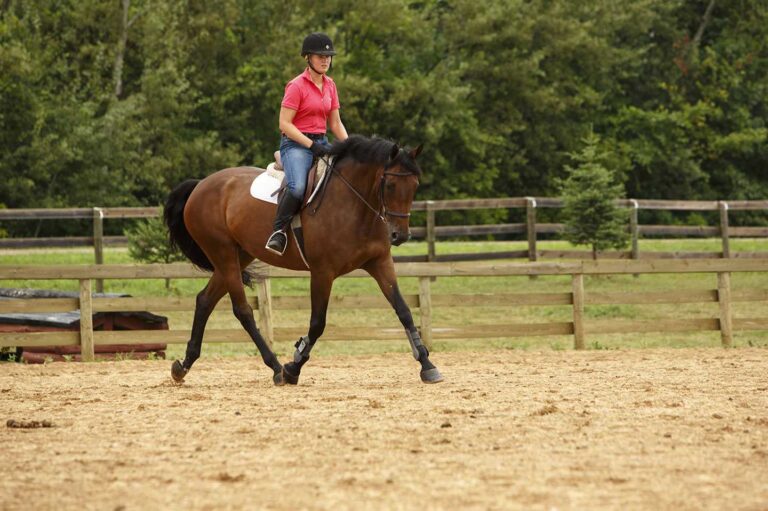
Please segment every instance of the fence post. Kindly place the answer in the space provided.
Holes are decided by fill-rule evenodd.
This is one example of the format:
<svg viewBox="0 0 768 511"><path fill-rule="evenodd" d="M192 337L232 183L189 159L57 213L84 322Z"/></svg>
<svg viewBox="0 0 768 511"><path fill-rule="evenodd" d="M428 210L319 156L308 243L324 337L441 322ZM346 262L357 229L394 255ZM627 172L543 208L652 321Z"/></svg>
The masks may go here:
<svg viewBox="0 0 768 511"><path fill-rule="evenodd" d="M434 201L430 200L426 200L426 237L428 253L427 254L427 261L432 263L435 259L435 245L436 239Z"/></svg>
<svg viewBox="0 0 768 511"><path fill-rule="evenodd" d="M630 199L631 206L630 215L631 248L631 259L639 259L639 236L638 213L639 206L638 201L634 199Z"/></svg>
<svg viewBox="0 0 768 511"><path fill-rule="evenodd" d="M634 199L630 199L631 208L630 213L630 223L631 245L631 251L630 256L633 261L639 259L639 236L638 213L639 206L638 201ZM639 278L639 274L633 274L634 278Z"/></svg>
<svg viewBox="0 0 768 511"><path fill-rule="evenodd" d="M585 346L583 318L584 312L584 275L580 273L572 274L573 313L574 347L577 350L583 350Z"/></svg>
<svg viewBox="0 0 768 511"><path fill-rule="evenodd" d="M103 223L104 213L102 208L98 207L93 207L93 243L95 264L99 265L103 263ZM96 292L101 293L103 292L103 279L96 279Z"/></svg>
<svg viewBox="0 0 768 511"><path fill-rule="evenodd" d="M432 348L432 310L430 277L419 277L419 299L420 321L420 329L422 341L430 351Z"/></svg>
<svg viewBox="0 0 768 511"><path fill-rule="evenodd" d="M79 289L80 328L80 346L81 356L83 361L95 361L94 338L92 315L92 292L90 279L81 279Z"/></svg>
<svg viewBox="0 0 768 511"><path fill-rule="evenodd" d="M731 291L731 281L729 272L718 272L718 299L720 311L720 324L721 340L723 347L731 347L733 343L733 329Z"/></svg>
<svg viewBox="0 0 768 511"><path fill-rule="evenodd" d="M529 261L537 261L536 234L536 208L537 206L536 199L532 197L526 197L526 220L528 244L528 257Z"/></svg>
<svg viewBox="0 0 768 511"><path fill-rule="evenodd" d="M723 258L730 258L729 236L729 232L728 203L724 201L719 201L720 219L720 226L722 242L722 246Z"/></svg>
<svg viewBox="0 0 768 511"><path fill-rule="evenodd" d="M258 309L260 330L268 346L272 348L274 337L272 310L271 283L269 277L257 277L256 282L258 301Z"/></svg>

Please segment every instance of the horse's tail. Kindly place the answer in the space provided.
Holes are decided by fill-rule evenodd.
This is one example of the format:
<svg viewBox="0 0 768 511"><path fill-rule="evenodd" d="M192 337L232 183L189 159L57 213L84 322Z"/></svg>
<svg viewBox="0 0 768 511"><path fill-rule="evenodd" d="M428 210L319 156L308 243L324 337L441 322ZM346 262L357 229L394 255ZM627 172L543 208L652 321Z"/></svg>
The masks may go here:
<svg viewBox="0 0 768 511"><path fill-rule="evenodd" d="M201 180L190 179L181 183L169 194L164 207L164 221L169 231L169 240L171 245L180 249L183 254L196 266L205 270L214 271L213 265L200 247L190 235L184 222L184 208L192 192Z"/></svg>
<svg viewBox="0 0 768 511"><path fill-rule="evenodd" d="M214 271L214 267L206 255L189 233L184 222L184 208L192 192L201 180L191 179L180 183L169 195L165 203L163 217L169 232L169 241L172 246L179 248L184 255L196 266L207 271ZM252 286L253 275L247 269L240 274L244 285Z"/></svg>

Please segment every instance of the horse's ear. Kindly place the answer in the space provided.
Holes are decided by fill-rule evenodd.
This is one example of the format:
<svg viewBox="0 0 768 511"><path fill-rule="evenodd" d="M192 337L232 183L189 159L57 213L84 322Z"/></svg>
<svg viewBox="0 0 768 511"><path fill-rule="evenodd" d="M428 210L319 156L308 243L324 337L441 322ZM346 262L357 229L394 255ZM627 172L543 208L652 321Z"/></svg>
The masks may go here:
<svg viewBox="0 0 768 511"><path fill-rule="evenodd" d="M420 144L419 146L410 152L410 156L412 159L416 159L421 153L423 148L423 144Z"/></svg>
<svg viewBox="0 0 768 511"><path fill-rule="evenodd" d="M390 160L394 160L398 155L400 151L400 146L399 148L398 144L394 144L391 150L390 156Z"/></svg>

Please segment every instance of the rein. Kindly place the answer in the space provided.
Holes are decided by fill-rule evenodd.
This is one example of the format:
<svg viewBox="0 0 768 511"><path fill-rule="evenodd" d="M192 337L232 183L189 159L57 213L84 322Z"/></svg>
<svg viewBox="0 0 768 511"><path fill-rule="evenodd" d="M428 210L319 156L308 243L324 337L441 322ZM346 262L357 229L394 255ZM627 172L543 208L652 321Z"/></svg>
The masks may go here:
<svg viewBox="0 0 768 511"><path fill-rule="evenodd" d="M331 175L337 175L348 188L372 211L385 223L388 223L386 217L389 216L404 218L410 218L411 212L403 213L387 210L384 194L384 187L387 176L403 177L413 174L406 172L390 172L386 171L386 167L381 177L379 185L379 192L380 206L378 210L373 207L336 168L335 165L331 167Z"/></svg>

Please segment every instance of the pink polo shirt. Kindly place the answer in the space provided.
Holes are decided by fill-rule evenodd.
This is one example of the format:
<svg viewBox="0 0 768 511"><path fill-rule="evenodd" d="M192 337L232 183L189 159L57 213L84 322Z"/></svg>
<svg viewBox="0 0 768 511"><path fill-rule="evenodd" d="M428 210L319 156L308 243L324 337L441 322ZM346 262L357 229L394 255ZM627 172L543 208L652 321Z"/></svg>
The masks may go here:
<svg viewBox="0 0 768 511"><path fill-rule="evenodd" d="M330 112L340 107L337 91L334 81L329 76L323 75L323 88L322 92L312 81L308 67L304 72L293 79L286 85L284 97L280 106L296 110L293 123L300 131L305 133L324 134L327 129L327 122Z"/></svg>

